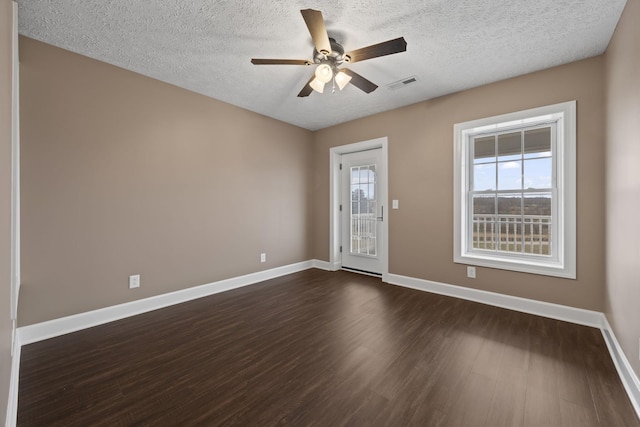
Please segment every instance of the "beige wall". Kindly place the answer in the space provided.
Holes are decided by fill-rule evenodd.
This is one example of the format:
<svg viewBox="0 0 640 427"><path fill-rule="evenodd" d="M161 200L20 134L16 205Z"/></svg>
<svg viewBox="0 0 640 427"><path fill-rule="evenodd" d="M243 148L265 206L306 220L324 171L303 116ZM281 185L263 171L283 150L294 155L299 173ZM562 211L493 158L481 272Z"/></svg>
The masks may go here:
<svg viewBox="0 0 640 427"><path fill-rule="evenodd" d="M11 357L11 342L12 328L10 300L11 272L11 151L12 89L12 1L6 0L0 0L0 423L4 422L6 415L10 379Z"/></svg>
<svg viewBox="0 0 640 427"><path fill-rule="evenodd" d="M638 342L640 335L640 292L638 268L640 264L640 228L638 222L640 207L640 0L629 0L605 56L606 68L607 108L607 127L606 180L607 250L606 259L607 281L605 313L620 343L636 374L640 376L640 365L638 350Z"/></svg>
<svg viewBox="0 0 640 427"><path fill-rule="evenodd" d="M401 209L390 211L390 272L415 277L596 310L604 310L604 58L598 57L458 93L311 133L115 67L24 38L21 42L22 111L23 283L19 321L25 325L307 259L328 260L328 163L330 146L389 136L389 198L400 200ZM452 132L453 123L574 99L578 100L578 280L571 280L479 268L477 280L467 279L465 267L452 262L453 209ZM126 287L127 275L142 274L142 289L131 291ZM258 263L259 252L268 252L268 265Z"/></svg>
<svg viewBox="0 0 640 427"><path fill-rule="evenodd" d="M67 51L21 37L22 280L19 325L26 325L310 259L310 211L308 192L311 184L311 132ZM128 290L128 275L141 274L141 289ZM260 264L260 252L267 252L267 264Z"/></svg>
<svg viewBox="0 0 640 427"><path fill-rule="evenodd" d="M603 310L604 274L604 112L603 57L590 59L508 80L387 112L316 132L314 149L315 165L314 242L313 257L328 261L329 211L329 148L334 146L387 136L389 143L389 199L399 199L400 210L389 210L389 269L392 273L594 310ZM484 268L477 268L477 279L467 279L465 266L453 263L453 127L455 123L576 99L578 108L577 176L577 230L578 236L577 281Z"/></svg>

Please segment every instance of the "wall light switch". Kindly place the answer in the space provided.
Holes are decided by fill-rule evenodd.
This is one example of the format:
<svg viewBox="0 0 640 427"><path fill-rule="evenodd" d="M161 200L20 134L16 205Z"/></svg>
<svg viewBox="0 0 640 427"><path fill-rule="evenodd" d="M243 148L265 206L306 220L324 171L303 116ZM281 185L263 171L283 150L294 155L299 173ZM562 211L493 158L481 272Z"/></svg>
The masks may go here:
<svg viewBox="0 0 640 427"><path fill-rule="evenodd" d="M260 258L260 262L262 263L266 262L266 253L261 253Z"/></svg>
<svg viewBox="0 0 640 427"><path fill-rule="evenodd" d="M392 200L392 209L399 209L399 201L397 200Z"/></svg>
<svg viewBox="0 0 640 427"><path fill-rule="evenodd" d="M140 275L133 275L129 276L129 288L131 289L140 287Z"/></svg>

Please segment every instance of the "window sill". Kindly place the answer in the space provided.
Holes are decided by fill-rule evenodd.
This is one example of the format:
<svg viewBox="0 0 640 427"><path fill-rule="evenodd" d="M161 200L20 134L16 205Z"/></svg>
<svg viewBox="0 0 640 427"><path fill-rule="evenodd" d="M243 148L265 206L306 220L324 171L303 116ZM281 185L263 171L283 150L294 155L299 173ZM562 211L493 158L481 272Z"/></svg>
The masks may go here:
<svg viewBox="0 0 640 427"><path fill-rule="evenodd" d="M539 262L529 259L511 259L504 257L498 257L474 253L469 253L462 255L457 255L453 258L455 263L506 270L510 271L557 277L572 279L576 279L576 272L575 265L568 265L552 260L546 260Z"/></svg>

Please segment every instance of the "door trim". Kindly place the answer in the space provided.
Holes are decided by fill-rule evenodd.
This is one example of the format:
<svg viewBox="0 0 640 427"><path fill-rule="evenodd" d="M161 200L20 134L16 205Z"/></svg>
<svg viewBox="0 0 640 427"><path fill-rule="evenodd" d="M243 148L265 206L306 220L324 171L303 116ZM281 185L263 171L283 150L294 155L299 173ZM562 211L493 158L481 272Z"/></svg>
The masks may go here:
<svg viewBox="0 0 640 427"><path fill-rule="evenodd" d="M340 203L340 160L342 155L361 151L382 148L382 161L384 168L383 176L382 177L386 184L386 194L382 197L384 205L388 207L388 190L389 186L388 173L388 137L382 137L374 139L330 148L330 258L329 256L330 269L333 271L339 270L342 266L340 250L341 217L339 209ZM388 266L388 227L390 215L387 214L387 220L382 223L382 245L381 249L382 279L383 282L388 282L389 269Z"/></svg>

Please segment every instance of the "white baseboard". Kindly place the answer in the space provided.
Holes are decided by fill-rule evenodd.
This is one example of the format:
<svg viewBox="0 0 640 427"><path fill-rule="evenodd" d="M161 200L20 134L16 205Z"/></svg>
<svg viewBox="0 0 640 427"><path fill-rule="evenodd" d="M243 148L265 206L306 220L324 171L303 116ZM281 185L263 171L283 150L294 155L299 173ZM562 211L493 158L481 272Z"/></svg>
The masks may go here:
<svg viewBox="0 0 640 427"><path fill-rule="evenodd" d="M522 312L588 326L600 328L602 324L602 313L594 311L534 300L464 287L393 274L389 274L388 283L418 290L449 296Z"/></svg>
<svg viewBox="0 0 640 427"><path fill-rule="evenodd" d="M320 260L315 259L313 260L312 261L312 267L315 268L327 271L334 271L336 270L332 269L331 264L328 262Z"/></svg>
<svg viewBox="0 0 640 427"><path fill-rule="evenodd" d="M607 318L603 314L601 329L605 342L625 389L638 416L640 419L640 382L618 342L616 337L608 322Z"/></svg>
<svg viewBox="0 0 640 427"><path fill-rule="evenodd" d="M14 333L14 344L15 344L12 355L10 380L8 402L6 416L6 421L5 423L6 427L15 427L17 420L18 398L19 372L21 352L21 346L20 337L16 330Z"/></svg>
<svg viewBox="0 0 640 427"><path fill-rule="evenodd" d="M20 342L24 345L99 325L199 298L253 284L308 269L313 267L314 261L305 261L299 263L288 265L215 282L168 293L130 302L39 323L18 328Z"/></svg>

